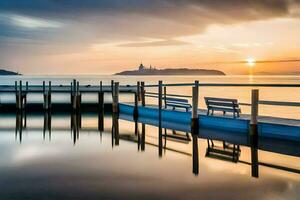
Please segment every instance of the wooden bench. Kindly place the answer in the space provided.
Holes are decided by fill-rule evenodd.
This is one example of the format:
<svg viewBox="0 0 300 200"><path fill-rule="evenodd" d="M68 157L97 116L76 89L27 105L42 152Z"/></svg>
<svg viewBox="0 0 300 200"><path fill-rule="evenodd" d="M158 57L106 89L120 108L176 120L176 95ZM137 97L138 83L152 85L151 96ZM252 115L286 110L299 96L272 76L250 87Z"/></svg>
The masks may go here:
<svg viewBox="0 0 300 200"><path fill-rule="evenodd" d="M239 117L241 112L241 110L239 107L238 100L236 99L219 98L211 97L205 97L204 96L207 107L207 115L209 115L211 111L211 115L215 114L214 113L214 111L222 111L224 116L227 112L233 113L233 117Z"/></svg>
<svg viewBox="0 0 300 200"><path fill-rule="evenodd" d="M186 99L178 98L174 98L166 97L165 99L164 97L165 107L165 108L170 107L172 107L173 110L175 110L175 108L182 108L186 109L186 113L187 112L193 107L188 103L188 100Z"/></svg>

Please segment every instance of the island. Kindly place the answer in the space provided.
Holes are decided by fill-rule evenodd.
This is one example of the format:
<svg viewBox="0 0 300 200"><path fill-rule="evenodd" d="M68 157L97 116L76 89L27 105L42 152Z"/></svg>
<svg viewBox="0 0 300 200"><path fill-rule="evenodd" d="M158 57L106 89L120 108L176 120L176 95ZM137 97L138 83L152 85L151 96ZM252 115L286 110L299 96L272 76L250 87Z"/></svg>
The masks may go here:
<svg viewBox="0 0 300 200"><path fill-rule="evenodd" d="M8 71L6 70L0 69L0 76L5 75L20 75L20 74L12 71Z"/></svg>
<svg viewBox="0 0 300 200"><path fill-rule="evenodd" d="M206 75L204 76L211 75L217 75L222 76L226 75L224 72L217 70L200 69L182 68L172 68L160 69L156 69L156 68L151 66L151 64L149 68L146 67L141 63L137 70L132 70L124 71L114 74L117 75L187 75L191 76L196 75Z"/></svg>

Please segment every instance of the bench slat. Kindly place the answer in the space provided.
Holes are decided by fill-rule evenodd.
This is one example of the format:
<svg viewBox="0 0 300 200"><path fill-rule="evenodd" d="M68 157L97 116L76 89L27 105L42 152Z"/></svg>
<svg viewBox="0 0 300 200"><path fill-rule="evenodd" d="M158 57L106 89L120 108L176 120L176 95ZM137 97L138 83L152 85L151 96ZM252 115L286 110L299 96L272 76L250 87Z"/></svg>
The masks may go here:
<svg viewBox="0 0 300 200"><path fill-rule="evenodd" d="M239 105L237 104L229 103L215 102L207 102L207 105L210 106L216 106L229 107L233 108L234 107L239 107Z"/></svg>
<svg viewBox="0 0 300 200"><path fill-rule="evenodd" d="M238 102L237 99L222 98L210 97L204 97L206 101L210 101L211 99L211 101L226 102L230 102L237 103Z"/></svg>
<svg viewBox="0 0 300 200"><path fill-rule="evenodd" d="M172 98L168 97L163 99L167 100L165 101L172 101L177 102L188 103L188 100L186 99Z"/></svg>
<svg viewBox="0 0 300 200"><path fill-rule="evenodd" d="M211 107L208 109L221 111L232 112L239 112L242 110L239 108L235 109L231 108L217 107Z"/></svg>
<svg viewBox="0 0 300 200"><path fill-rule="evenodd" d="M181 104L175 104L171 103L169 104L165 104L168 106L178 107L187 108L191 108L191 105Z"/></svg>

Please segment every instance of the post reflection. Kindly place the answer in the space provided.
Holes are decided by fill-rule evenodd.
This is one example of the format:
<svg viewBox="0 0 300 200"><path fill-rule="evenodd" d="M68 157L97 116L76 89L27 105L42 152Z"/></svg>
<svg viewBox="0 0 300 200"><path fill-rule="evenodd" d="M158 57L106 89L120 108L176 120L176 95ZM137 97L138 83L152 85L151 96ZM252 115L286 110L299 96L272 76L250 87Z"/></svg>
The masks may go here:
<svg viewBox="0 0 300 200"><path fill-rule="evenodd" d="M117 147L119 144L119 118L118 114L114 114L116 113L112 114L112 135L111 133L112 137L112 146L116 145Z"/></svg>
<svg viewBox="0 0 300 200"><path fill-rule="evenodd" d="M259 176L259 169L258 152L258 137L256 133L255 135L251 135L249 136L250 138L251 157L251 173L252 177L254 177L258 178Z"/></svg>
<svg viewBox="0 0 300 200"><path fill-rule="evenodd" d="M45 141L46 134L48 131L49 140L51 140L51 117L52 119L51 111L46 111L44 114L44 119L43 134L43 138Z"/></svg>
<svg viewBox="0 0 300 200"><path fill-rule="evenodd" d="M74 146L79 139L79 131L81 127L81 113L76 112L72 112L71 117L71 136L73 140L73 141Z"/></svg>

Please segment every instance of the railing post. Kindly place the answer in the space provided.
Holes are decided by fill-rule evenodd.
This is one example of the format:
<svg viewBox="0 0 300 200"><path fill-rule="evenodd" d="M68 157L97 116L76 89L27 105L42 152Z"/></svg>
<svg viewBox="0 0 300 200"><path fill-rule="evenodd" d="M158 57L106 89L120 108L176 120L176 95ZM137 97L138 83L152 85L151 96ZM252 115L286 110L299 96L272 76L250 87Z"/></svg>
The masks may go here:
<svg viewBox="0 0 300 200"><path fill-rule="evenodd" d="M158 107L159 111L158 109L159 126L158 144L159 148L159 157L163 156L162 155L162 86L163 88L162 83L162 81L159 81L158 86Z"/></svg>
<svg viewBox="0 0 300 200"><path fill-rule="evenodd" d="M76 94L77 92L76 97L77 95L76 101L76 105L77 103L76 108L79 113L80 112L81 106L81 97L80 88L79 81L77 81L77 85Z"/></svg>
<svg viewBox="0 0 300 200"><path fill-rule="evenodd" d="M27 95L29 87L28 85L28 81L26 81L26 84L24 98L24 107L26 110L27 102Z"/></svg>
<svg viewBox="0 0 300 200"><path fill-rule="evenodd" d="M19 84L20 85L19 88L20 86L19 91L19 109L22 110L23 109L23 105L22 92L22 82L20 79Z"/></svg>
<svg viewBox="0 0 300 200"><path fill-rule="evenodd" d="M134 96L134 112L133 110L134 114L133 112L133 117L135 121L138 119L138 95L135 91Z"/></svg>
<svg viewBox="0 0 300 200"><path fill-rule="evenodd" d="M43 107L46 111L48 108L48 97L46 93L46 90L45 81L43 81L43 94L44 100Z"/></svg>
<svg viewBox="0 0 300 200"><path fill-rule="evenodd" d="M16 110L20 109L19 108L19 102L18 89L18 83L19 82L15 81L15 90L16 104Z"/></svg>
<svg viewBox="0 0 300 200"><path fill-rule="evenodd" d="M259 91L258 89L254 89L253 91L252 89L251 100L251 110L250 129L249 134L251 150L251 169L252 175L253 177L257 177L259 176L258 167L258 149L257 151L258 145L258 123L259 103Z"/></svg>
<svg viewBox="0 0 300 200"><path fill-rule="evenodd" d="M166 100L167 96L167 88L165 85L164 90L164 108L167 108Z"/></svg>
<svg viewBox="0 0 300 200"><path fill-rule="evenodd" d="M104 129L104 94L102 85L102 81L100 81L100 90L98 94L98 105L99 103L98 112L99 112L98 115L98 129L99 131L103 131Z"/></svg>
<svg viewBox="0 0 300 200"><path fill-rule="evenodd" d="M192 134L198 134L198 109L199 93L199 82L197 81L195 81L195 85L192 89L192 113L191 126L191 130Z"/></svg>
<svg viewBox="0 0 300 200"><path fill-rule="evenodd" d="M158 86L158 102L159 114L159 118L161 118L161 114L162 104L162 89L163 85L162 87L162 81L159 81Z"/></svg>
<svg viewBox="0 0 300 200"><path fill-rule="evenodd" d="M142 105L144 108L145 104L145 82L141 82L141 97Z"/></svg>
<svg viewBox="0 0 300 200"><path fill-rule="evenodd" d="M112 98L114 98L114 91L113 93L114 89L114 80L111 80L111 88Z"/></svg>
<svg viewBox="0 0 300 200"><path fill-rule="evenodd" d="M52 87L51 81L49 81L48 97L48 109L51 109L52 105L51 97Z"/></svg>
<svg viewBox="0 0 300 200"><path fill-rule="evenodd" d="M113 96L113 111L114 113L118 113L119 99L119 82L115 82Z"/></svg>
<svg viewBox="0 0 300 200"><path fill-rule="evenodd" d="M76 111L77 101L77 92L76 87L77 89L76 85L77 87L76 81L74 78L73 83L73 94L72 105L73 111Z"/></svg>
<svg viewBox="0 0 300 200"><path fill-rule="evenodd" d="M138 101L141 101L141 94L140 81L138 81L137 84L137 93Z"/></svg>

